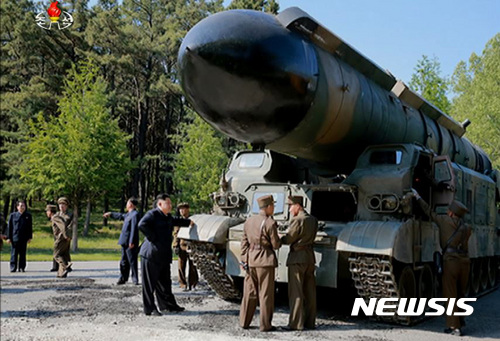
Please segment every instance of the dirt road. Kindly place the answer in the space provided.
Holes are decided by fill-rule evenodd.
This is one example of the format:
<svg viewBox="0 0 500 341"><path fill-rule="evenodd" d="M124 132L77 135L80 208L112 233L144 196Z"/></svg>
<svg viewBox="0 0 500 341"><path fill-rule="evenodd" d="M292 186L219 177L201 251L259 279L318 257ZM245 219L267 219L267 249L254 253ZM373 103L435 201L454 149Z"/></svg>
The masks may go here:
<svg viewBox="0 0 500 341"><path fill-rule="evenodd" d="M352 318L345 313L340 313L338 308L320 310L316 330L300 332L279 331L261 334L258 329L258 318L254 318L253 327L246 331L238 327L239 304L224 301L215 296L202 280L199 290L184 292L177 287L175 263L173 268L174 290L179 304L186 307L186 311L179 314L172 313L161 317L146 316L142 314L141 286L129 284L118 286L114 284L119 276L118 262L76 262L67 279L56 279L55 274L48 271L52 264L48 262L29 262L26 273L10 273L8 262L1 262L1 340L42 340L53 341L100 340L111 341L138 340L142 341L153 340L216 340L220 341L249 340L359 340L367 341L392 340L412 341L417 340L457 340L457 338L443 333L444 321L442 317L430 319L413 327L403 327L380 323L363 318ZM496 290L478 300L474 305L475 311L468 321L464 336L459 340L500 340L500 291ZM272 324L282 326L287 325L288 313L286 303L278 303ZM335 297L329 297L333 302L337 301ZM351 307L344 307L344 311L349 311Z"/></svg>

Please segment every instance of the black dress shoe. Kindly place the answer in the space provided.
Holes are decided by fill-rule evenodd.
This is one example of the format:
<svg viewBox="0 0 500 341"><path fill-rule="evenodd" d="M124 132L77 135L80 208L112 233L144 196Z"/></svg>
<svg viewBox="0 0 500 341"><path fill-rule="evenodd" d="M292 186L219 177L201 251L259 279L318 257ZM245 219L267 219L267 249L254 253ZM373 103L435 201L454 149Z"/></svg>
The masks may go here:
<svg viewBox="0 0 500 341"><path fill-rule="evenodd" d="M269 332L276 331L277 329L275 326L271 326L270 328L266 330L262 330L262 332Z"/></svg>
<svg viewBox="0 0 500 341"><path fill-rule="evenodd" d="M118 285L122 285L126 283L124 280L120 280L116 283Z"/></svg>
<svg viewBox="0 0 500 341"><path fill-rule="evenodd" d="M145 315L150 316L162 316L162 315L159 311L155 310L151 311L153 312L145 313Z"/></svg>
<svg viewBox="0 0 500 341"><path fill-rule="evenodd" d="M13 273L11 272L16 272L16 269L11 269L10 272Z"/></svg>
<svg viewBox="0 0 500 341"><path fill-rule="evenodd" d="M185 308L178 305L177 306L169 307L166 309L164 310L171 312L181 312L185 310Z"/></svg>
<svg viewBox="0 0 500 341"><path fill-rule="evenodd" d="M49 272L55 272L59 270L57 268L53 268L49 270L51 271Z"/></svg>

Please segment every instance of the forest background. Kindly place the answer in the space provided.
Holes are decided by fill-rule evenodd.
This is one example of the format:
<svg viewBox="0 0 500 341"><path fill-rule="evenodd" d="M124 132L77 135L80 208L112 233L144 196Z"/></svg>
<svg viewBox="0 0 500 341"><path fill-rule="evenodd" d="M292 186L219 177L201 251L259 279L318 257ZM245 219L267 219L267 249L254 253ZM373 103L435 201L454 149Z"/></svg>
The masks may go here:
<svg viewBox="0 0 500 341"><path fill-rule="evenodd" d="M91 224L91 216L99 220L102 213L111 209L123 211L127 197L136 196L140 201L140 211L148 211L157 193L171 193L174 204L187 200L195 213L210 212L212 205L209 195L218 189L220 179L235 151L250 147L216 132L195 113L182 95L176 65L178 50L184 36L197 22L211 14L228 9L241 8L277 13L280 7L276 1L234 0L225 8L222 1L184 0L100 0L91 8L86 0L64 1L63 10L71 12L75 20L71 28L64 30L43 30L35 24L35 14L47 10L48 2L3 0L1 6L0 149L1 213L3 225L18 199L28 200L29 206L53 203L60 196L68 196L76 219L73 228L72 250L78 250L78 234L88 239L97 233L102 235L102 224ZM488 153L496 169L500 167L500 34L496 34L486 45L481 55L472 54L469 60L460 62L449 79L441 75L438 57L423 57L415 67L409 86L459 122L469 118L473 123L467 130L467 137Z"/></svg>

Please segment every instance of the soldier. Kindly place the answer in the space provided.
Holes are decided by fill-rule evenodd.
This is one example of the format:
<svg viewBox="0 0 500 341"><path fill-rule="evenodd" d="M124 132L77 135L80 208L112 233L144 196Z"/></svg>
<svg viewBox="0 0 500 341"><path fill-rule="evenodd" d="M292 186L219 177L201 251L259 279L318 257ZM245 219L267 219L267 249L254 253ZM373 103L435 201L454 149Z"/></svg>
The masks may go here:
<svg viewBox="0 0 500 341"><path fill-rule="evenodd" d="M249 327L256 309L257 303L259 303L260 309L260 331L271 331L276 329L272 324L272 319L274 311L275 277L275 269L278 265L276 255L274 250L280 248L280 243L277 229L277 225L272 216L274 212L274 201L272 195L266 195L257 199L260 210L260 214L248 218L244 225L244 229L243 238L241 244L241 254L242 266L246 273L244 283L243 296L240 313L240 326L245 329Z"/></svg>
<svg viewBox="0 0 500 341"><path fill-rule="evenodd" d="M70 253L71 233L72 215L68 212L69 200L64 197L60 197L57 202L59 207L59 211L49 218L51 218L54 237L54 259L59 263L57 277L60 278L66 278L72 264L70 261Z"/></svg>
<svg viewBox="0 0 500 341"><path fill-rule="evenodd" d="M293 330L314 329L316 316L316 295L315 266L315 258L313 250L313 245L318 228L318 222L316 218L309 215L303 208L303 197L299 196L289 196L287 203L289 206L289 211L293 217L290 226L286 235L281 238L282 244L290 244L290 249L286 264L288 268L288 288L290 312L289 323L284 329Z"/></svg>
<svg viewBox="0 0 500 341"><path fill-rule="evenodd" d="M172 261L172 242L173 226L193 226L193 221L186 219L175 218L170 214L172 207L171 200L167 194L162 194L157 197L157 208L151 210L146 213L139 223L139 229L143 232L146 237L140 249L142 276L142 290L144 310L145 315L161 316L154 301L154 295L156 297L160 311L178 312L186 310L177 304L171 288L171 282L170 265Z"/></svg>
<svg viewBox="0 0 500 341"><path fill-rule="evenodd" d="M180 227L176 226L174 228L174 241L173 243L174 251L178 256L178 275L180 287L187 291L195 288L198 282L198 275L197 270L193 262L189 257L187 251L187 243L185 240L177 238ZM177 206L178 213L178 217L188 219L190 214L189 213L190 208L189 204L184 202ZM189 273L186 277L186 266L189 262Z"/></svg>
<svg viewBox="0 0 500 341"><path fill-rule="evenodd" d="M470 268L470 260L468 254L468 243L471 233L471 227L464 222L463 218L468 211L467 207L458 201L454 201L450 204L446 215L437 215L421 197L415 189L412 189L412 193L424 212L438 225L440 232L440 242L443 254L444 263L442 281L444 298L464 298L469 276ZM463 336L461 328L464 326L464 321L458 316L453 316L446 315L446 322L447 327L443 332L458 336ZM454 315L458 310L456 305L453 310Z"/></svg>
<svg viewBox="0 0 500 341"><path fill-rule="evenodd" d="M138 230L139 214L136 209L139 200L133 197L128 200L126 205L127 213L107 212L102 215L106 218L110 218L122 220L124 221L121 233L117 244L122 247L122 254L120 264L120 271L121 275L116 285L124 285L128 280L130 272L132 276L132 280L135 285L139 285L138 278L138 268L137 259L139 247L139 234Z"/></svg>
<svg viewBox="0 0 500 341"><path fill-rule="evenodd" d="M10 271L14 273L17 269L21 272L25 272L27 245L31 240L33 236L32 229L32 215L26 211L26 203L23 201L18 201L16 206L18 211L13 213L9 217L7 233L7 242L11 243L11 248Z"/></svg>

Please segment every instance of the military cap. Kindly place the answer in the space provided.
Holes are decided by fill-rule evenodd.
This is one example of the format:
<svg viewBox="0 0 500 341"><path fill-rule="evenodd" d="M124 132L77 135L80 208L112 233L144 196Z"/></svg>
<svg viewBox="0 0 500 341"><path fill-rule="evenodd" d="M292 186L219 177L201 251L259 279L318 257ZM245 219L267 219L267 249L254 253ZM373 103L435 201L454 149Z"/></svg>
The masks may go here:
<svg viewBox="0 0 500 341"><path fill-rule="evenodd" d="M57 207L56 205L48 204L50 205L46 205L46 207L45 211L57 212L55 211L57 211Z"/></svg>
<svg viewBox="0 0 500 341"><path fill-rule="evenodd" d="M465 214L469 211L465 205L458 201L455 200L449 205L448 209L452 212L459 217L464 217Z"/></svg>
<svg viewBox="0 0 500 341"><path fill-rule="evenodd" d="M58 204L63 204L63 203L67 205L69 205L69 200L65 197L60 197L57 201Z"/></svg>
<svg viewBox="0 0 500 341"><path fill-rule="evenodd" d="M274 203L275 203L274 199L272 195L264 195L266 196L259 197L257 200L258 204L260 209L264 208Z"/></svg>
<svg viewBox="0 0 500 341"><path fill-rule="evenodd" d="M186 208L190 208L190 205L186 202L181 202L183 203L180 203L177 205L177 209Z"/></svg>
<svg viewBox="0 0 500 341"><path fill-rule="evenodd" d="M302 206L303 206L303 197L301 196L288 196L287 204L289 205L298 204Z"/></svg>

